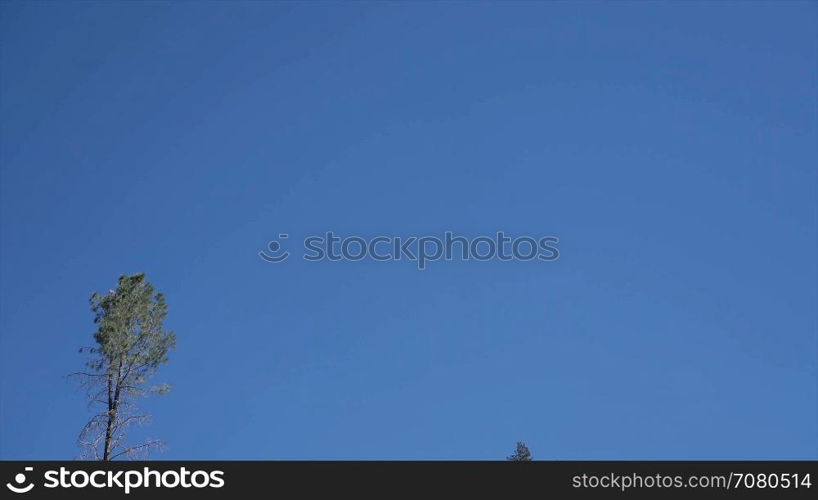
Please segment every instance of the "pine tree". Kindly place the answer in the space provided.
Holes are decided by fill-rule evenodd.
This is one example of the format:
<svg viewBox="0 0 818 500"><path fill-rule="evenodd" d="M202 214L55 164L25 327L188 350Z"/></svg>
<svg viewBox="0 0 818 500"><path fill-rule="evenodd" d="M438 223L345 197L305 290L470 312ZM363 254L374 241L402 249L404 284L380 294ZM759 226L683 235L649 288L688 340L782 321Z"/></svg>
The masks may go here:
<svg viewBox="0 0 818 500"><path fill-rule="evenodd" d="M140 444L130 445L125 443L128 427L149 420L149 415L140 411L135 403L138 398L153 394L165 394L170 390L167 384L149 386L148 380L167 359L168 351L175 347L176 339L174 333L163 329L163 322L167 315L167 307L163 294L155 292L143 273L120 276L117 288L104 295L94 293L90 300L97 331L94 335L95 345L79 349L90 354L86 371L74 373L88 393L89 406L100 409L82 429L78 440L83 458L109 461L120 457L143 458L163 443L159 440L149 440Z"/></svg>
<svg viewBox="0 0 818 500"><path fill-rule="evenodd" d="M522 442L517 442L516 447L515 453L507 457L507 461L532 461L532 457L529 448Z"/></svg>

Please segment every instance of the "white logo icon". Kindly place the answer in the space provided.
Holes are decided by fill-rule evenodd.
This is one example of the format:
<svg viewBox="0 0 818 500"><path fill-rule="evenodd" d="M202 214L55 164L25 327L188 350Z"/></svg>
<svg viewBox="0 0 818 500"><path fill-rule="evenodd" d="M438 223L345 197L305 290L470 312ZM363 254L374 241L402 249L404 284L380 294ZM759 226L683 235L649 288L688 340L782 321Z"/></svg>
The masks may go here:
<svg viewBox="0 0 818 500"><path fill-rule="evenodd" d="M16 493L25 493L29 491L34 487L33 483L25 486L19 487L9 483L5 485L12 491ZM15 475L15 480L18 485L22 485L26 481L26 477L24 473L19 473ZM28 472L33 471L33 467L25 467L24 471Z"/></svg>

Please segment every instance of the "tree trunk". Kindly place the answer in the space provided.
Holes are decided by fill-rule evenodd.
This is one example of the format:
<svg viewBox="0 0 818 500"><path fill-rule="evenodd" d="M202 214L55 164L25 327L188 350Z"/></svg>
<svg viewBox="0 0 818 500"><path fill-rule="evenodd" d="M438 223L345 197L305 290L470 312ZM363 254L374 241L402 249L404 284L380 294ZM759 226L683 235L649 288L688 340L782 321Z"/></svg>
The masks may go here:
<svg viewBox="0 0 818 500"><path fill-rule="evenodd" d="M120 400L122 379L123 356L120 357L117 369L116 380L114 381L110 373L108 377L108 416L106 425L105 446L102 460L106 461L110 460L112 454L113 442L113 433L116 426L118 409L118 404ZM113 388L113 396L111 391Z"/></svg>
<svg viewBox="0 0 818 500"><path fill-rule="evenodd" d="M102 461L108 461L110 457L113 429L113 425L115 418L114 400L112 393L112 376L109 372L108 379L108 392L107 390L108 398L108 407L106 427L105 436L103 456Z"/></svg>

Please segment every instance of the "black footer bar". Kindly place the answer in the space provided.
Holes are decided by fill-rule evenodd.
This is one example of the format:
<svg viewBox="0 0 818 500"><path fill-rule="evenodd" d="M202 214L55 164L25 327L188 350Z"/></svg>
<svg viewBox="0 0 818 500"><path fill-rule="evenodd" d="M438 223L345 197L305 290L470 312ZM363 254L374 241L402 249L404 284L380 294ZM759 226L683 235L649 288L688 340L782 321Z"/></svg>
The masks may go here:
<svg viewBox="0 0 818 500"><path fill-rule="evenodd" d="M420 498L487 496L506 498L521 494L545 498L661 498L667 495L682 494L684 498L817 498L818 461L700 461L542 461L526 462L394 461L386 462L200 461L88 462L66 461L0 461L3 498L139 498L238 498L274 497L303 498L336 496L358 498L389 498L408 495Z"/></svg>

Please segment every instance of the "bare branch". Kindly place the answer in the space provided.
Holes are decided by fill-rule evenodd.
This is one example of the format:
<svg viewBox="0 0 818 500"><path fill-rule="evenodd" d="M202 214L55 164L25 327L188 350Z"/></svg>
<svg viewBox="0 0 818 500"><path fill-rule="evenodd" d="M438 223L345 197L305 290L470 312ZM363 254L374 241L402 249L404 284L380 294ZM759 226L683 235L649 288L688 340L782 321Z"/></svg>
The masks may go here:
<svg viewBox="0 0 818 500"><path fill-rule="evenodd" d="M160 440L151 440L142 444L129 447L120 452L113 455L109 460L113 460L121 456L127 455L130 459L134 460L146 457L151 449L160 449L164 444L164 442Z"/></svg>

